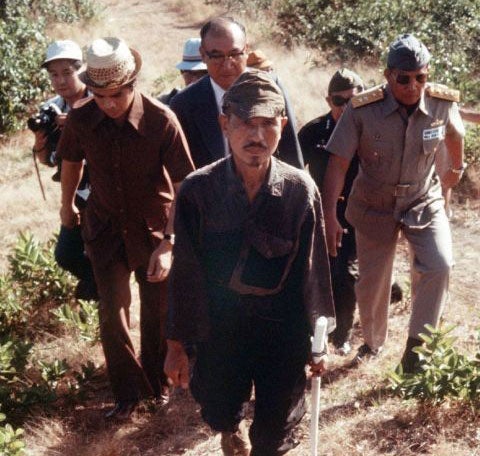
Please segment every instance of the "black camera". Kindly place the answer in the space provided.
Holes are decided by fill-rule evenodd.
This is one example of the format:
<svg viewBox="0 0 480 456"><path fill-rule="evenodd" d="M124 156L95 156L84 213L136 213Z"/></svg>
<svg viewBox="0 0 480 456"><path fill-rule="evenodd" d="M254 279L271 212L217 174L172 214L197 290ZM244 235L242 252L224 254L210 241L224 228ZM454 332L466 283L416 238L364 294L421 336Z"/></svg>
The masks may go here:
<svg viewBox="0 0 480 456"><path fill-rule="evenodd" d="M62 113L61 109L56 104L52 103L45 106L43 106L37 114L27 120L27 125L30 130L34 132L43 131L46 138L46 144L45 146L49 154L49 162L50 166L57 166L57 172L51 177L55 181L60 181L61 162L56 157L56 147L60 137L61 131L56 122L57 115Z"/></svg>
<svg viewBox="0 0 480 456"><path fill-rule="evenodd" d="M41 130L44 131L47 137L51 134L56 130L59 130L55 122L57 115L61 113L60 108L53 103L41 108L39 112L34 116L28 119L27 122L28 127L31 131L36 132Z"/></svg>

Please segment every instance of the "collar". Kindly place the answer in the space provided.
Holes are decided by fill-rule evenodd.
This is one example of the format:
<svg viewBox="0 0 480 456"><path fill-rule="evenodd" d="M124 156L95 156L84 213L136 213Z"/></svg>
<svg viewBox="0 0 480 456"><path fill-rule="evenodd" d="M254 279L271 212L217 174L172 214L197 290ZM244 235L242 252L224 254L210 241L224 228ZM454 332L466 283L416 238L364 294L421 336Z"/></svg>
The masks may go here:
<svg viewBox="0 0 480 456"><path fill-rule="evenodd" d="M267 172L265 180L260 189L259 193L265 193L272 196L281 197L283 193L284 185L284 179L280 172L279 172L277 159L272 156L271 158L269 170ZM229 193L234 193L240 190L243 190L243 184L239 176L237 175L234 161L232 156L228 156L226 164L226 170L227 188Z"/></svg>
<svg viewBox="0 0 480 456"><path fill-rule="evenodd" d="M222 105L223 95L224 95L226 91L221 87L210 77L210 81L214 94L217 107L219 113L223 112L222 111Z"/></svg>
<svg viewBox="0 0 480 456"><path fill-rule="evenodd" d="M384 90L386 95L385 98L385 102L383 106L383 111L384 117L386 117L395 111L400 109L401 107L393 95L390 86L386 83ZM420 99L417 109L421 112L426 115L431 115L431 111L426 100L425 94L425 90L424 90Z"/></svg>
<svg viewBox="0 0 480 456"><path fill-rule="evenodd" d="M142 96L140 92L134 89L134 97L129 112L127 116L127 120L137 132L143 136L145 136L145 129L144 108L143 103ZM92 114L91 119L91 124L93 128L97 127L104 120L108 118L103 111L95 104L96 108ZM95 103L93 96L91 100Z"/></svg>

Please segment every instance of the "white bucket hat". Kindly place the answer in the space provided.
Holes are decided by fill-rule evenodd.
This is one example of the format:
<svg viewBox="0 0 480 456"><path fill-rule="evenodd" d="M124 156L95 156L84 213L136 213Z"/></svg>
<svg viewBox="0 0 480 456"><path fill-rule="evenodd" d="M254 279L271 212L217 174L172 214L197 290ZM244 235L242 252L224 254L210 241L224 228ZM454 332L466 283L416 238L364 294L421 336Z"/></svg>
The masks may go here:
<svg viewBox="0 0 480 456"><path fill-rule="evenodd" d="M69 60L82 61L83 57L81 48L78 44L71 40L60 40L52 43L48 46L46 54L46 58L41 66L45 68L50 61L65 59Z"/></svg>
<svg viewBox="0 0 480 456"><path fill-rule="evenodd" d="M191 38L186 41L184 45L183 56L182 61L177 64L176 68L180 70L195 71L207 70L206 64L202 61L202 57L199 50L201 42L201 38Z"/></svg>
<svg viewBox="0 0 480 456"><path fill-rule="evenodd" d="M125 42L121 39L112 37L108 37L94 40L87 50L86 57L86 62L87 66L85 72L80 75L80 79L88 86L96 90L100 89L107 90L118 89L128 84L136 78L142 64L142 60L140 55L136 50L129 48Z"/></svg>

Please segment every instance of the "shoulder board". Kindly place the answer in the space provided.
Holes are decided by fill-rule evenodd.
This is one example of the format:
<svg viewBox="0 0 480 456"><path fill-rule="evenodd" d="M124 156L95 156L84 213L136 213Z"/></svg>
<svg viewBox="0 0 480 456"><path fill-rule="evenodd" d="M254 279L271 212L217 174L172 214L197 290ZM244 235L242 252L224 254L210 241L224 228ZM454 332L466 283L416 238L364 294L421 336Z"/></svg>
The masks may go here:
<svg viewBox="0 0 480 456"><path fill-rule="evenodd" d="M384 98L383 86L377 86L372 88L358 94L351 98L352 108L358 108L372 103L378 101L383 100Z"/></svg>
<svg viewBox="0 0 480 456"><path fill-rule="evenodd" d="M431 97L449 101L456 102L460 101L460 90L451 89L444 85L440 84L429 84L426 89L426 93Z"/></svg>

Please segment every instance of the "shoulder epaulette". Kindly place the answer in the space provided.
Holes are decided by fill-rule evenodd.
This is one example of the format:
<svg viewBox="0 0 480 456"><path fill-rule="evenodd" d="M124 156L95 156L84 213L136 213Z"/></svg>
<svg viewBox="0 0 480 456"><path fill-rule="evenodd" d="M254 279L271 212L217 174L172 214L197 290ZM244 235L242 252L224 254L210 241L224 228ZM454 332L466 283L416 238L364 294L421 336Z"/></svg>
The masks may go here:
<svg viewBox="0 0 480 456"><path fill-rule="evenodd" d="M458 102L460 101L460 90L451 89L444 85L440 84L429 84L426 89L426 93L433 98L437 98L449 101Z"/></svg>
<svg viewBox="0 0 480 456"><path fill-rule="evenodd" d="M360 93L351 98L352 107L355 108L361 107L372 103L384 99L383 85L379 86L376 86L372 88Z"/></svg>

